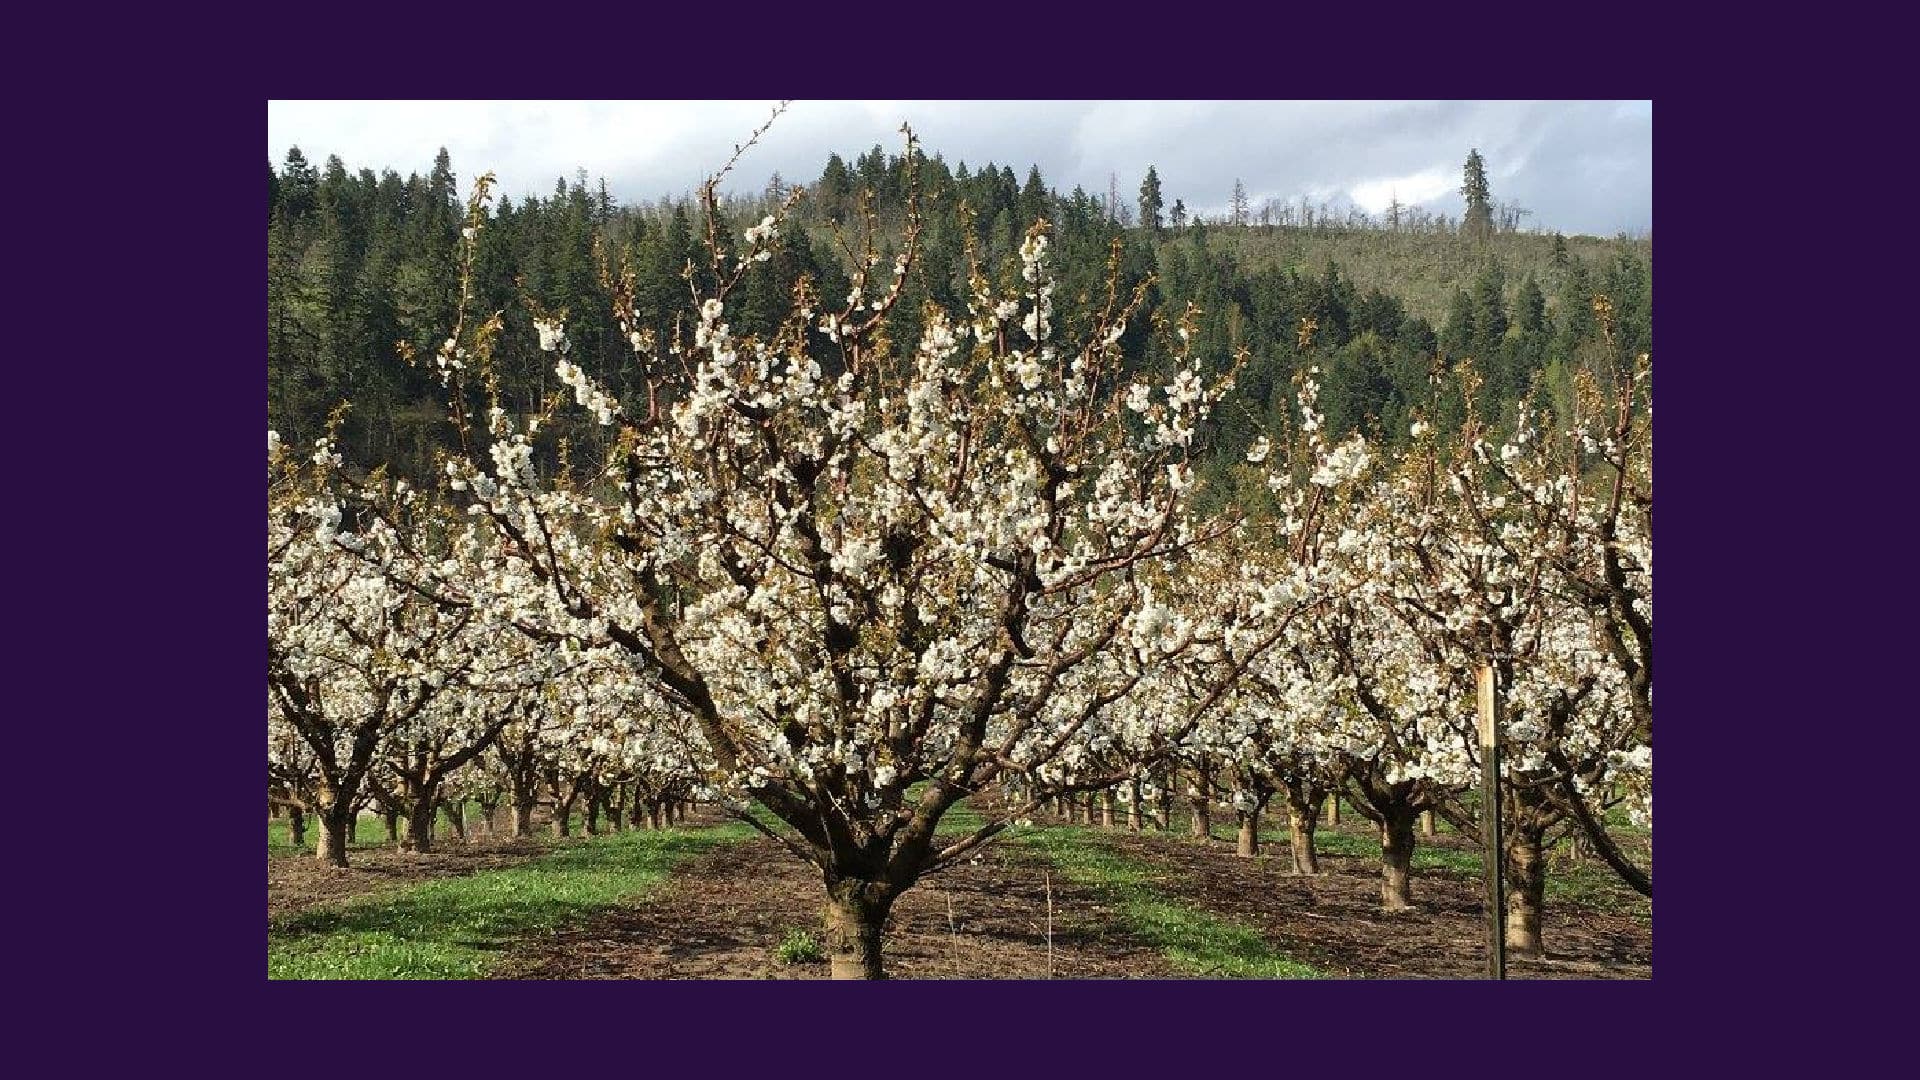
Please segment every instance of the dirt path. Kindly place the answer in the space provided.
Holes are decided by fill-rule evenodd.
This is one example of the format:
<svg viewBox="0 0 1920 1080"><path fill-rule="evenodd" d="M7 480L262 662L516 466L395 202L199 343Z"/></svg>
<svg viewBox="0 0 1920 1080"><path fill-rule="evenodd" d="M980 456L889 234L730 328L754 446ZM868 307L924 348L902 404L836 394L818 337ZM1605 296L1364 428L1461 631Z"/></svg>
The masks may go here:
<svg viewBox="0 0 1920 1080"><path fill-rule="evenodd" d="M767 839L738 843L677 869L665 889L581 926L515 947L496 969L496 977L530 979L824 979L829 974L825 962L786 966L772 952L790 929L804 928L819 936L823 895L819 876ZM895 907L885 940L886 969L892 977L915 979L1045 979L1048 975L1046 863L1033 854L1000 844L983 851L979 861L962 864L916 885ZM1054 914L1052 960L1054 977L1064 979L1159 978L1180 977L1155 949L1133 940L1092 890L1063 883L1056 872L1051 877Z"/></svg>
<svg viewBox="0 0 1920 1080"><path fill-rule="evenodd" d="M1229 842L1204 845L1192 839L1098 831L1103 840L1134 861L1160 869L1152 883L1171 898L1254 928L1286 954L1336 976L1370 978L1481 978L1485 967L1480 878L1440 869L1414 871L1414 910L1390 915L1379 908L1379 859L1322 854L1319 877L1293 877L1284 843L1251 860L1236 857ZM1652 928L1647 918L1578 906L1549 897L1543 929L1547 955L1543 960L1509 959L1509 977L1545 979L1650 979Z"/></svg>

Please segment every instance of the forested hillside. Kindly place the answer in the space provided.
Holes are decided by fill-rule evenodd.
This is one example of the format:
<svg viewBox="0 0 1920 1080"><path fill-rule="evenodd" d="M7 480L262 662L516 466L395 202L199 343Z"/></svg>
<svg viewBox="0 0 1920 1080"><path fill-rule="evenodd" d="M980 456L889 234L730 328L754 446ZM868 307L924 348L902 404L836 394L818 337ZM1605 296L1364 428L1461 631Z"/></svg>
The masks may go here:
<svg viewBox="0 0 1920 1080"><path fill-rule="evenodd" d="M1328 426L1337 434L1362 429L1392 444L1403 439L1415 409L1445 429L1460 413L1452 367L1470 358L1485 380L1486 416L1533 390L1563 402L1575 368L1651 351L1650 241L1518 232L1518 214L1490 203L1480 174L1481 215L1456 221L1396 206L1381 220L1304 205L1250 209L1240 195L1220 220L1201 220L1167 197L1151 169L1134 197L1051 190L1037 168L957 164L917 153L914 164L876 147L848 163L835 154L799 198L777 173L758 196L729 198L713 223L691 198L623 206L581 173L543 198L501 199L481 235L475 282L477 306L506 313L497 358L504 399L529 411L557 386L531 325L534 310L565 312L578 364L617 393L631 388L627 346L610 310L607 276L631 267L639 324L665 343L681 332L690 271L698 288L711 286L707 235L737 248L742 229L782 204L792 204L769 273L752 275L736 312L742 331L767 333L802 276L829 301L847 295L850 269L869 242L890 262L910 188L918 186L926 222L896 344L911 347L920 300L964 304L971 246L982 273L1013 274L1021 236L1037 218L1050 221L1061 272L1059 312L1071 329L1104 302L1110 256L1124 289L1148 281L1144 313L1121 343L1132 369L1161 369L1166 346L1149 325L1176 319L1192 304L1200 354L1228 363L1245 349L1245 366L1211 433L1220 460L1234 460L1285 404L1295 370L1318 365ZM317 438L336 405L348 401L341 443L355 459L421 474L453 433L433 382L405 356L431 354L453 320L463 188L444 149L425 175L349 168L336 157L317 169L296 149L269 171L269 424L297 443ZM1603 297L1615 324L1612 346L1603 345L1594 308Z"/></svg>

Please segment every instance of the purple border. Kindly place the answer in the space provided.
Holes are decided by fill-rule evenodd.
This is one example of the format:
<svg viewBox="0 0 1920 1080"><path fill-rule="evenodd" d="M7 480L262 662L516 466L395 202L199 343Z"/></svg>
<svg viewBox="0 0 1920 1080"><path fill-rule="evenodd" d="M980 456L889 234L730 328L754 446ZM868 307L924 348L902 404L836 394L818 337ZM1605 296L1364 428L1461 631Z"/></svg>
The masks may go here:
<svg viewBox="0 0 1920 1080"><path fill-rule="evenodd" d="M211 1053L257 1063L327 1061L320 1011L331 1012L346 1058L370 1068L412 1057L574 1066L583 1055L643 1070L671 1062L727 1074L756 1063L859 1069L1068 1065L1080 1071L1231 1068L1423 1071L1439 1060L1502 1062L1538 1038L1533 1071L1630 1070L1646 1061L1646 1041L1687 1039L1701 1000L1675 986L1745 968L1739 923L1765 919L1761 911L1705 910L1706 875L1671 862L1660 983L1510 987L1391 984L895 984L880 991L749 984L485 985L412 990L396 985L261 985L257 861L233 862L222 844L134 836L153 895L130 922L124 895L96 915L132 936L165 933L170 967L139 996L146 1022L218 1027ZM185 282L154 379L180 402L177 425L156 415L166 397L132 404L124 436L97 466L120 471L150 464L139 433L168 431L211 497L165 488L165 473L132 499L158 544L166 617L137 616L157 684L115 683L100 713L138 732L158 727L155 759L133 775L170 769L254 801L259 693L240 658L257 655L258 579L253 574L258 499L258 236L259 100L237 100L237 86L207 86L208 98L178 107L167 123L116 146L180 186L153 196L152 213L195 218L148 276ZM1471 48L1439 40L1408 17L1351 12L1352 26L1308 33L1280 10L1245 16L1246 37L1220 31L1226 10L1196 11L1189 31L1176 13L1115 13L1135 37L1177 54L1175 74L1119 76L1144 50L1100 47L1079 29L1044 31L1024 9L1021 27L966 32L954 57L918 56L902 32L849 27L883 18L852 10L832 16L836 36L875 36L877 54L935 74L900 94L971 96L999 87L1033 97L1500 96L1650 96L1654 81L1600 11L1567 12L1574 25L1488 17ZM892 65L802 59L809 50L788 40L768 74L732 79L746 34L670 24L698 13L649 10L615 56L508 42L505 70L551 69L512 85L443 82L494 50L424 26L442 15L387 7L376 22L351 19L331 50L311 10L244 48L271 55L267 96L678 96L677 87L723 88L731 96L871 97ZM1746 497L1719 476L1755 466L1715 458L1714 421L1734 355L1707 314L1750 306L1746 283L1714 274L1707 245L1683 236L1663 264L1680 278L1689 305L1665 325L1669 350L1698 360L1662 370L1660 457L1672 491L1662 529L1662 565L1679 570L1664 595L1671 655L1711 658L1726 612L1748 615L1738 587L1702 576L1742 554L1722 546L1714 527ZM1705 777L1702 748L1712 723L1772 724L1781 707L1743 704L1769 688L1714 683L1670 664L1666 705L1702 721L1669 734L1666 774ZM1664 109L1661 185L1695 205L1725 198L1709 174L1724 161L1710 145L1720 121L1686 107ZM1663 786L1666 830L1691 853L1712 804L1704 786ZM843 992L873 1049L817 1056ZM422 31L389 58L368 57L359 36L397 34L412 19ZM1495 1055L1479 1054L1465 1036L1492 1027L1515 1041ZM1765 991L1765 986L1718 986L1715 1013ZM482 17L503 28L540 19L528 12ZM151 1049L130 1042L108 1051L150 1061ZM957 27L940 22L922 37L950 41ZM899 1053L908 1034L927 1038L924 1050ZM1420 19L1451 23L1460 13L1434 10ZM258 850L252 824L237 850ZM588 66L619 73L582 78Z"/></svg>

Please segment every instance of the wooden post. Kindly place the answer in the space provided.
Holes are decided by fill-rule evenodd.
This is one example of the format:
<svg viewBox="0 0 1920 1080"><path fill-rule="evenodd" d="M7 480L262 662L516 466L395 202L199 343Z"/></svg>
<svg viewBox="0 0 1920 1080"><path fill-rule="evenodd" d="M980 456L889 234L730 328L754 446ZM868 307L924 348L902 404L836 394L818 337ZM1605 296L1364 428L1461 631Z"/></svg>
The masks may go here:
<svg viewBox="0 0 1920 1080"><path fill-rule="evenodd" d="M1502 704L1496 689L1495 672L1491 664L1482 664L1477 675L1480 750L1482 759L1481 826L1486 884L1487 923L1487 974L1490 979L1505 979L1505 906L1500 804L1500 733Z"/></svg>

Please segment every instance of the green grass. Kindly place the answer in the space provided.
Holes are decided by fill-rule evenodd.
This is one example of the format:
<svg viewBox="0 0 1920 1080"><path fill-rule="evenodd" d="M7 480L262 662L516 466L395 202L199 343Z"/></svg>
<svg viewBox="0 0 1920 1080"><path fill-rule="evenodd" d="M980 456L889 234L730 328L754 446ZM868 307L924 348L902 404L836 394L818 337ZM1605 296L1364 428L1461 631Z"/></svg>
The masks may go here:
<svg viewBox="0 0 1920 1080"><path fill-rule="evenodd" d="M737 824L696 830L631 831L583 840L518 866L428 882L403 891L301 912L270 923L268 967L270 979L456 979L483 977L510 940L575 922L659 883L676 863L754 834L745 826Z"/></svg>
<svg viewBox="0 0 1920 1080"><path fill-rule="evenodd" d="M1557 857L1549 865L1547 880L1547 901L1550 906L1567 905L1609 913L1651 918L1651 902L1624 886L1607 866L1596 858L1576 867ZM1413 868L1417 871L1442 871L1477 878L1484 873L1479 850L1431 845L1426 837L1420 837L1414 853ZM1376 859L1382 854L1378 840L1370 835L1322 829L1315 831L1315 847L1317 854ZM1264 830L1261 841L1285 846L1286 836L1283 831L1270 839ZM1563 852L1567 845L1564 839L1554 850Z"/></svg>
<svg viewBox="0 0 1920 1080"><path fill-rule="evenodd" d="M964 800L951 807L942 817L936 826L936 836L953 836L970 834L986 824L986 820Z"/></svg>
<svg viewBox="0 0 1920 1080"><path fill-rule="evenodd" d="M269 855L288 854L298 850L312 853L318 840L321 826L317 815L309 814L306 818L306 840L297 850L291 842L291 832L288 820L284 818L269 818ZM376 815L358 816L350 847L367 846L389 846L383 819ZM437 813L435 825L435 838L453 840L444 813ZM478 802L469 801L467 805L469 826L484 815ZM399 828L404 835L407 822L403 816L399 822Z"/></svg>
<svg viewBox="0 0 1920 1080"><path fill-rule="evenodd" d="M1207 914L1171 900L1152 886L1147 869L1117 854L1083 831L1065 827L1020 830L1019 843L1044 854L1069 880L1094 887L1112 900L1131 932L1160 949L1173 964L1184 971L1206 977L1311 979L1331 977L1275 950L1254 930Z"/></svg>
<svg viewBox="0 0 1920 1080"><path fill-rule="evenodd" d="M1443 870L1472 875L1482 873L1478 851L1432 845L1430 837L1417 837L1413 863L1414 870ZM1380 842L1374 835L1334 830L1323 825L1314 832L1314 847L1317 855L1378 859L1381 854ZM1262 851L1285 852L1290 836L1285 829L1271 830L1262 829L1261 834ZM1442 836L1451 835L1450 831L1443 831Z"/></svg>
<svg viewBox="0 0 1920 1080"><path fill-rule="evenodd" d="M789 930L774 951L775 958L784 964L791 966L801 964L822 962L827 958L823 947L814 934L807 930L797 928Z"/></svg>
<svg viewBox="0 0 1920 1080"><path fill-rule="evenodd" d="M1581 907L1610 914L1632 916L1651 921L1651 900L1626 887L1609 867L1596 859L1579 866L1559 866L1550 868L1546 881L1546 902L1549 908L1561 905Z"/></svg>
<svg viewBox="0 0 1920 1080"><path fill-rule="evenodd" d="M1483 872L1479 851L1440 847L1422 843L1425 838L1416 838L1412 866L1414 870L1442 870L1475 876ZM1382 854L1381 842L1373 836L1322 831L1316 833L1316 850L1321 853L1364 857L1378 860Z"/></svg>
<svg viewBox="0 0 1920 1080"><path fill-rule="evenodd" d="M352 845L376 846L387 844L384 822L379 817L362 817L357 820ZM269 818L269 854L289 854L296 850L292 842L289 820ZM297 849L311 853L318 840L321 826L318 817L309 814L306 819L306 842Z"/></svg>

